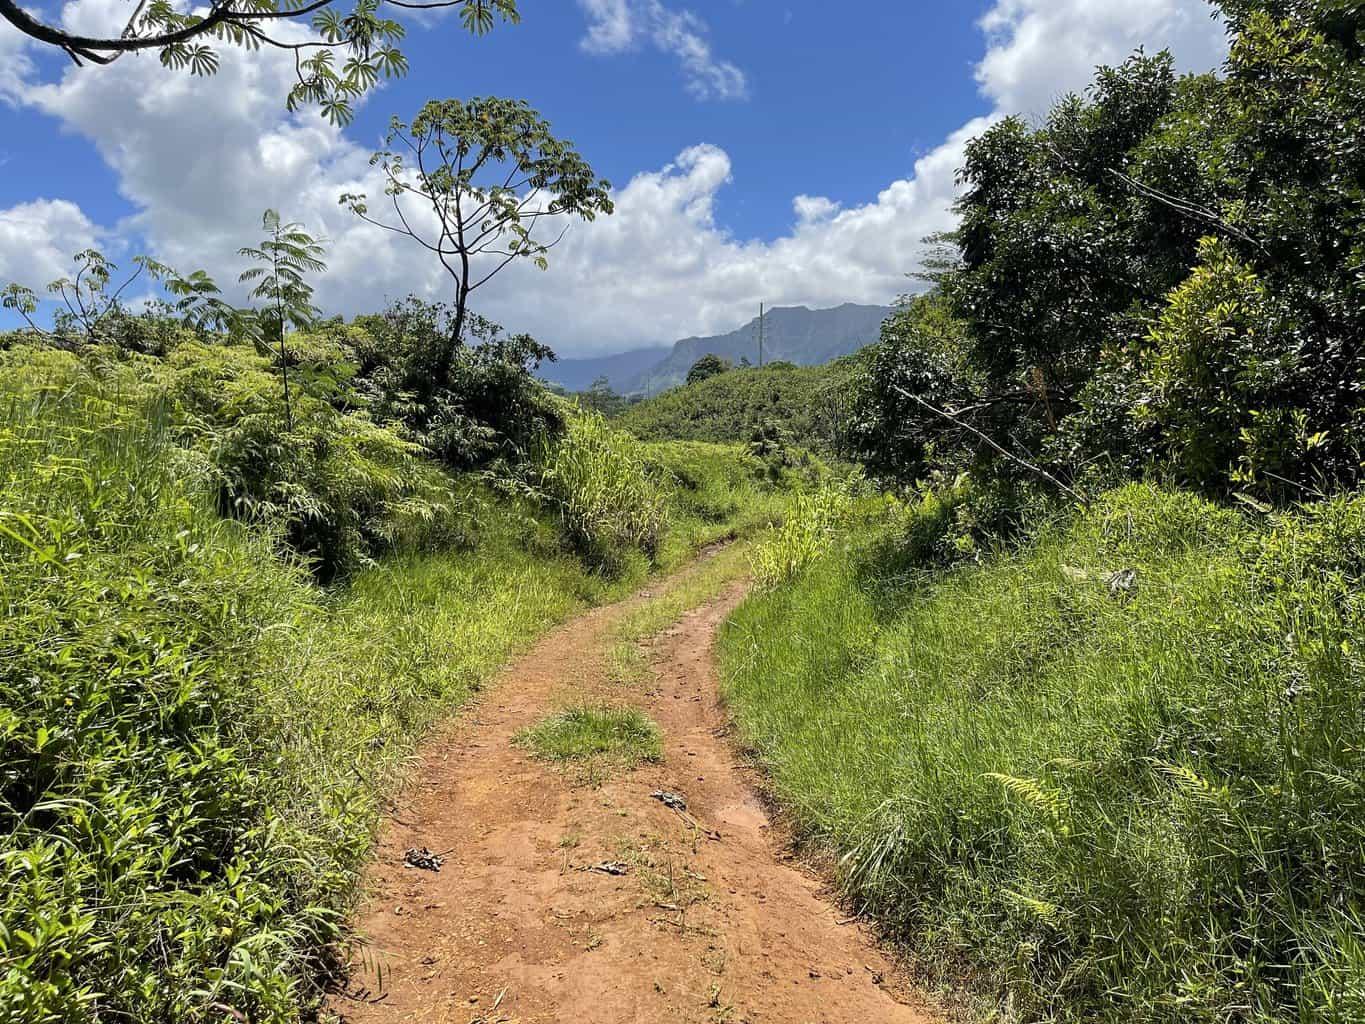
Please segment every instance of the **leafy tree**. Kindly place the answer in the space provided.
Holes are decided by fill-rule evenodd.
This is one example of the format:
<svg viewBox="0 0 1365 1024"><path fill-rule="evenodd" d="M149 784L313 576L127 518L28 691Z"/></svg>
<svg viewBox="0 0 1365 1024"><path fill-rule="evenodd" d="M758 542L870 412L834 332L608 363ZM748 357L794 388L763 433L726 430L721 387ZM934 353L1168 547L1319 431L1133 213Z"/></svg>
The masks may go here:
<svg viewBox="0 0 1365 1024"><path fill-rule="evenodd" d="M533 374L543 362L554 360L554 352L526 334L506 335L499 325L471 313L466 332L473 344L461 344L450 356L449 347L455 312L452 307L411 297L393 305L381 315L358 317L347 340L357 363L356 389L366 395L378 417L403 421L412 437L452 468L466 469L484 465L497 458L519 458L542 436L555 437L564 427L561 410Z"/></svg>
<svg viewBox="0 0 1365 1024"><path fill-rule="evenodd" d="M258 263L242 273L239 278L242 283L257 282L249 297L265 302L263 310L245 321L259 344L267 349L273 343L278 350L288 430L294 429L288 370L289 356L284 342L287 328L304 329L313 326L319 312L312 303L313 289L306 279L307 274L325 272L325 247L310 235L297 223L283 223L277 211L266 209L261 223L268 236L256 247L243 247L238 253Z"/></svg>
<svg viewBox="0 0 1365 1024"><path fill-rule="evenodd" d="M732 364L727 360L713 353L708 353L696 361L689 370L686 379L688 385L696 384L722 373L727 372L733 368Z"/></svg>
<svg viewBox="0 0 1365 1024"><path fill-rule="evenodd" d="M1254 271L1213 238L1200 245L1201 261L1188 280L1175 290L1142 351L1144 399L1136 408L1136 416L1159 426L1170 461L1185 481L1214 489L1232 480L1251 484L1266 479L1272 491L1291 481L1297 465L1326 440L1308 433L1308 410L1296 406L1296 393L1303 392L1301 335L1288 308L1272 297Z"/></svg>
<svg viewBox="0 0 1365 1024"><path fill-rule="evenodd" d="M364 221L415 240L438 259L454 282L454 315L449 340L434 369L444 379L464 334L471 295L514 262L527 259L543 270L548 267L547 253L562 239L568 227L567 217L577 216L589 221L613 211L608 182L599 179L571 144L552 135L549 123L523 101L489 97L470 100L428 101L409 125L394 118L383 150L376 152L370 162L382 168L392 217L376 214L364 194L344 194L340 201ZM560 228L553 237L539 234L542 220Z"/></svg>
<svg viewBox="0 0 1365 1024"><path fill-rule="evenodd" d="M1158 467L1213 493L1252 487L1280 499L1359 481L1365 444L1365 198L1365 6L1333 0L1221 0L1234 41L1221 76L1175 76L1169 55L1136 55L1116 68L1100 68L1086 94L1064 98L1038 128L1010 118L987 131L967 148L954 259L937 254L928 275L960 327L949 350L936 348L923 323L885 336L855 422L869 460L896 476L969 466L981 477L1052 476L1063 483L1080 475L1107 482Z"/></svg>
<svg viewBox="0 0 1365 1024"><path fill-rule="evenodd" d="M45 20L15 0L0 0L0 17L19 32L67 54L77 64L109 65L127 53L156 50L164 67L210 77L220 66L218 47L225 45L253 50L268 47L293 53L298 77L287 98L289 110L316 104L333 123L344 124L353 119L353 102L383 80L406 74L408 62L399 46L406 33L402 23L381 15L385 8L425 10L458 7L464 28L482 36L499 21L515 23L520 20L516 0L357 0L344 14L335 0L211 0L206 10L192 7L187 13L169 0L138 3L124 30L117 37L86 36ZM289 23L306 21L313 31L304 40L279 29Z"/></svg>
<svg viewBox="0 0 1365 1024"><path fill-rule="evenodd" d="M993 392L1033 391L1038 401L1018 407L1009 429L1024 430L1021 417L1053 429L1091 372L1104 340L1128 330L1125 318L1136 304L1154 304L1184 277L1196 241L1209 225L1192 221L1146 195L1144 189L1174 190L1167 180L1181 160L1143 161L1142 144L1165 119L1188 105L1203 109L1207 90L1202 79L1177 80L1169 53L1138 55L1116 68L1100 68L1086 97L1070 96L1057 105L1043 126L1033 131L1019 118L1008 119L969 144L960 177L965 188L958 205L960 266L944 279L956 313L967 323L971 362L984 373Z"/></svg>
<svg viewBox="0 0 1365 1024"><path fill-rule="evenodd" d="M933 468L959 470L968 467L976 453L976 444L949 420L915 401L915 395L935 408L951 412L955 418L986 426L982 376L968 367L966 326L941 293L932 293L906 301L883 324L880 341L856 381L846 441L851 453L876 473L907 480L923 477Z"/></svg>
<svg viewBox="0 0 1365 1024"><path fill-rule="evenodd" d="M38 294L24 284L10 283L0 293L0 306L18 313L34 333L63 348L116 341L118 334L114 326L130 318L122 297L140 279L159 285L173 300L161 309L188 326L199 329L223 326L232 317L232 310L219 297L219 289L202 269L185 276L146 255L133 257L134 269L116 284L115 277L119 267L98 251L90 248L73 256L74 274L49 283L47 292L60 297L64 308L57 310L51 330L34 320L40 309Z"/></svg>
<svg viewBox="0 0 1365 1024"><path fill-rule="evenodd" d="M605 375L595 378L588 390L577 394L576 398L582 407L595 411L609 418L617 416L630 406L631 400L627 397L616 392L611 386L609 378Z"/></svg>

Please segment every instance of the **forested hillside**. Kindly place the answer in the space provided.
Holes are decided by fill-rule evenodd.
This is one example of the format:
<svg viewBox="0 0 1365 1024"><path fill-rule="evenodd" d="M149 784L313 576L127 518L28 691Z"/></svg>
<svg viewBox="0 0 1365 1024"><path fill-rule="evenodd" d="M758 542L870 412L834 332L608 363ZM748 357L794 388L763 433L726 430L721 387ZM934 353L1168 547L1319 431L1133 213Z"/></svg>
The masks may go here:
<svg viewBox="0 0 1365 1024"><path fill-rule="evenodd" d="M843 447L843 433L847 428L847 394L860 363L856 356L809 368L782 362L756 367L726 371L628 406L616 421L620 427L645 440L682 439L737 443L759 442L764 439L832 451Z"/></svg>

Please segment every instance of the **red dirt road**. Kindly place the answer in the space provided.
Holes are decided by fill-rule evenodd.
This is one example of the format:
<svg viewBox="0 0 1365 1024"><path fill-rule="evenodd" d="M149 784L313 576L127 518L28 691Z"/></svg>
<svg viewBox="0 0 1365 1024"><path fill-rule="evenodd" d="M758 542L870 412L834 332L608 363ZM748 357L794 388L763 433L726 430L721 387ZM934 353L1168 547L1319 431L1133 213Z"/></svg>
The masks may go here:
<svg viewBox="0 0 1365 1024"><path fill-rule="evenodd" d="M738 584L647 644L655 675L648 688L613 685L604 666L611 622L646 596L592 612L557 630L505 672L483 701L426 744L402 809L384 825L357 926L369 945L356 962L348 993L333 997L329 1009L351 1024L541 1022L713 1024L929 1024L936 1016L903 996L892 963L827 897L822 881L793 861L771 824L728 737L711 653L716 630L744 593ZM594 782L537 761L510 743L515 733L570 704L596 700L638 705L657 721L664 735L664 761ZM402 866L409 846L449 853L439 874ZM650 796L658 789L685 794L691 822ZM624 876L591 870L609 861L628 866Z"/></svg>

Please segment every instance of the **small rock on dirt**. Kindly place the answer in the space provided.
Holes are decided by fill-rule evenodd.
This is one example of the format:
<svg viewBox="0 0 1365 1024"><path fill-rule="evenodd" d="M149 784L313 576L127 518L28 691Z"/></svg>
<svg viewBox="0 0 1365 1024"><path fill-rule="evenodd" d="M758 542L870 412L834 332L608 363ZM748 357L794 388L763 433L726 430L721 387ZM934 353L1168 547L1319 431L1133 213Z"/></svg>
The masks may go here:
<svg viewBox="0 0 1365 1024"><path fill-rule="evenodd" d="M629 865L622 862L616 862L607 861L588 867L586 870L614 876L622 876L629 873Z"/></svg>

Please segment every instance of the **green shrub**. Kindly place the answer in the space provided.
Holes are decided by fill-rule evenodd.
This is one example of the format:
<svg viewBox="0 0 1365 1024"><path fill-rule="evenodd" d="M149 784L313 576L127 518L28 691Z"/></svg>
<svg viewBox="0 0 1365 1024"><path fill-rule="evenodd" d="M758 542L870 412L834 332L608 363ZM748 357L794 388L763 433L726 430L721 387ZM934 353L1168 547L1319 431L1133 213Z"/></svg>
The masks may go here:
<svg viewBox="0 0 1365 1024"><path fill-rule="evenodd" d="M826 485L814 493L797 495L788 514L772 535L755 547L752 562L756 582L762 588L773 588L794 580L829 549L838 530L851 512L852 503L846 490L836 485Z"/></svg>
<svg viewBox="0 0 1365 1024"><path fill-rule="evenodd" d="M333 323L322 332L339 337L355 365L355 389L366 397L379 417L402 423L410 436L450 469L465 470L486 466L496 460L524 461L542 435L557 436L565 427L562 410L534 374L542 362L554 360L553 351L524 334L506 336L499 325L474 315L466 323L467 343L453 342L454 310L440 303L433 304L411 297L392 304L380 315L359 317L349 326Z"/></svg>
<svg viewBox="0 0 1365 1024"><path fill-rule="evenodd" d="M360 411L342 411L345 371L335 352L304 342L297 370L293 429L288 428L280 390L269 360L248 347L183 341L162 358L123 356L108 348L90 347L78 357L49 349L16 348L6 352L0 367L10 390L34 393L73 387L161 418L172 440L184 451L170 455L184 466L192 462L214 490L220 512L273 529L289 548L308 559L323 580L354 572L382 553L400 547L437 547L466 539L477 526L456 507L450 479L423 457L423 450Z"/></svg>
<svg viewBox="0 0 1365 1024"><path fill-rule="evenodd" d="M1309 452L1327 439L1309 423L1307 410L1294 408L1292 394L1301 389L1298 330L1281 305L1274 301L1254 271L1215 239L1204 239L1199 248L1200 261L1188 280L1172 291L1158 321L1149 334L1141 359L1147 398L1134 407L1139 421L1156 425L1170 452L1170 463L1181 479L1209 490L1224 490L1234 482L1256 485L1273 494L1283 491L1283 482L1306 469Z"/></svg>
<svg viewBox="0 0 1365 1024"><path fill-rule="evenodd" d="M296 844L274 808L276 757L269 722L256 706L287 626L307 610L307 594L300 571L275 559L268 543L218 519L204 495L174 479L175 448L164 427L149 426L143 413L88 389L35 396L6 388L0 409L0 837L0 1018L18 1023L114 1018L187 1020L217 1000L259 1019L292 1015L294 978L336 930L335 917L296 884Z"/></svg>
<svg viewBox="0 0 1365 1024"><path fill-rule="evenodd" d="M571 545L591 564L610 573L621 573L634 554L652 558L658 553L667 525L666 490L657 473L651 469L644 446L628 435L612 429L599 414L583 414L574 419L561 439L545 442L533 472L535 485L557 509Z"/></svg>
<svg viewBox="0 0 1365 1024"><path fill-rule="evenodd" d="M1046 531L1021 552L888 586L880 577L880 546L868 530L784 587L751 597L726 628L722 642L726 696L807 840L837 856L845 888L943 979L971 977L1019 1021L1345 1022L1358 1017L1365 978L1365 709L1361 586L1365 496L1352 495L1258 524L1188 494L1135 486L1110 493L1073 522Z"/></svg>

